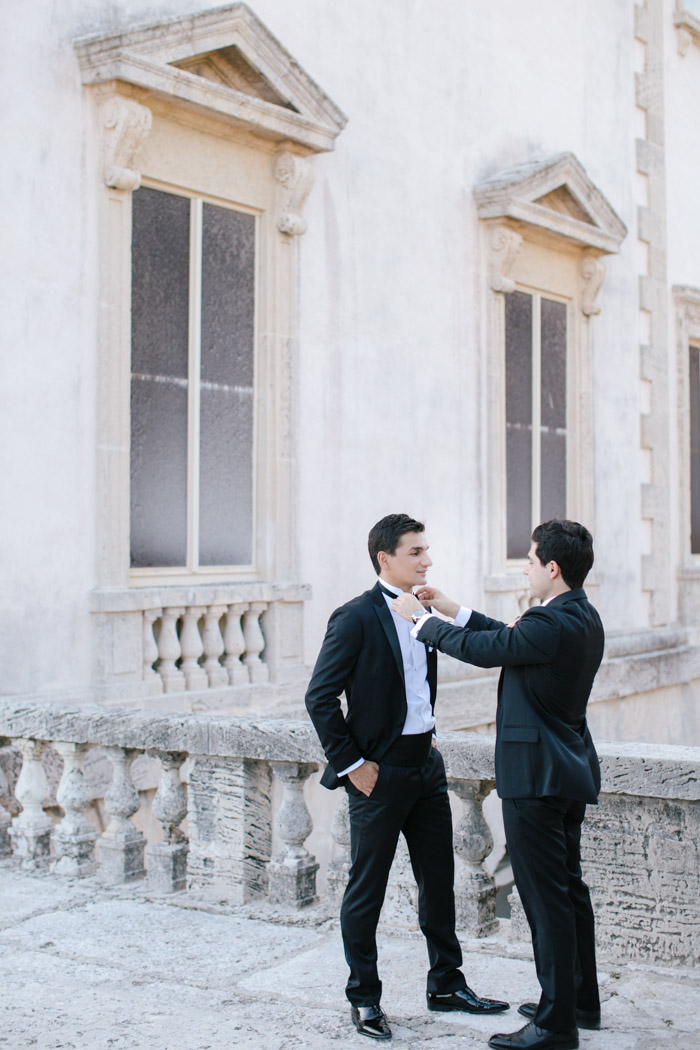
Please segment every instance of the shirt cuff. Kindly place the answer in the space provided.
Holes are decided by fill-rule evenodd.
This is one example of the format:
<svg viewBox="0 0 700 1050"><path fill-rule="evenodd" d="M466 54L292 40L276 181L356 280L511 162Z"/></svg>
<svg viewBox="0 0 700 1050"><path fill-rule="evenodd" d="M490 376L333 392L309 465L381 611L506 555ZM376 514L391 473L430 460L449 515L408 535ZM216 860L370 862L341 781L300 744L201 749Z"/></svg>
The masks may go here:
<svg viewBox="0 0 700 1050"><path fill-rule="evenodd" d="M436 618L433 614L426 611L425 615L420 618L414 626L411 631L412 636L417 639L418 633L423 626L427 623L429 618Z"/></svg>
<svg viewBox="0 0 700 1050"><path fill-rule="evenodd" d="M350 772L360 767L365 762L364 758L361 758L352 765L341 772L340 771L337 775L339 778L346 775Z"/></svg>
<svg viewBox="0 0 700 1050"><path fill-rule="evenodd" d="M454 617L454 624L459 627L465 627L470 619L473 610L466 607L460 607L459 613Z"/></svg>

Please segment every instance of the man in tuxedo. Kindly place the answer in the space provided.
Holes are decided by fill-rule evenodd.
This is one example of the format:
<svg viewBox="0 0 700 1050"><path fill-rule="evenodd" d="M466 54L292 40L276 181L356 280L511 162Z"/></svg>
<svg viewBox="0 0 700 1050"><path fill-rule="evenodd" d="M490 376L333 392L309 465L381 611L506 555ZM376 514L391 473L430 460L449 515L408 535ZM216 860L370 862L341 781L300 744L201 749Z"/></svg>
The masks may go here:
<svg viewBox="0 0 700 1050"><path fill-rule="evenodd" d="M600 1028L600 1004L596 972L593 914L588 890L581 877L580 836L587 803L596 803L600 785L599 763L585 719L587 701L603 654L604 634L599 616L581 587L593 562L592 537L585 527L575 522L554 520L538 526L534 531L526 569L533 597L541 601L510 626L463 607L429 586L399 597L393 609L414 621L413 636L454 657L481 667L503 667L498 688L496 754L496 786L503 803L505 832L515 880L531 930L536 967L541 989L540 1003L524 1003L518 1011L531 1021L515 1033L493 1035L488 1044L498 1050L575 1050L579 1045L578 1028ZM425 611L418 599L455 620L452 625Z"/></svg>
<svg viewBox="0 0 700 1050"><path fill-rule="evenodd" d="M360 1034L377 1039L391 1039L391 1031L380 1005L382 987L377 968L376 929L400 832L404 834L419 892L419 922L428 946L427 1006L430 1010L493 1013L509 1008L506 1002L481 999L468 987L461 969L462 955L456 934L453 885L454 869L451 814L443 759L434 744L437 653L411 636L410 625L390 608L397 596L424 582L431 563L423 524L404 514L392 514L379 521L368 534L369 555L379 579L375 586L334 611L306 694L306 705L329 762L320 782L331 790L341 785L348 792L351 840L351 867L341 909L341 931L350 972L346 988L353 1023ZM342 714L340 695L346 693L347 715Z"/></svg>

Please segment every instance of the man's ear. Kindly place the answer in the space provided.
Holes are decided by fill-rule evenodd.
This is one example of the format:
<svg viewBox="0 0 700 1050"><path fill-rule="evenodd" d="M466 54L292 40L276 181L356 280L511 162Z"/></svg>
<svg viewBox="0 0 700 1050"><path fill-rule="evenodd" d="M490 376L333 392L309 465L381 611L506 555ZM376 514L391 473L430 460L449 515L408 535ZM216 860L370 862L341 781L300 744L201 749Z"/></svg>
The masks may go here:
<svg viewBox="0 0 700 1050"><path fill-rule="evenodd" d="M561 576L561 569L556 561L552 560L549 564L550 577L552 580L556 579Z"/></svg>
<svg viewBox="0 0 700 1050"><path fill-rule="evenodd" d="M380 566L382 568L386 567L387 557L386 552L380 551L377 555L377 559Z"/></svg>

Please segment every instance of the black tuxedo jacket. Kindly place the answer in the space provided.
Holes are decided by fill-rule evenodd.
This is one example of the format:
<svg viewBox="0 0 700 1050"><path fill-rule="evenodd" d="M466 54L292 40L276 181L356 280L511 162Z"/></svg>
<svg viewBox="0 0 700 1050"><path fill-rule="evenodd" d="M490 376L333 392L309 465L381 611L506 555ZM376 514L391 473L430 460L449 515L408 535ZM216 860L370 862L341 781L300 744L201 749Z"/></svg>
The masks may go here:
<svg viewBox="0 0 700 1050"><path fill-rule="evenodd" d="M473 611L465 629L433 619L422 627L418 636L447 654L480 667L503 667L498 688L497 733L495 760L497 792L501 798L528 798L550 796L595 803L600 789L600 767L585 717L587 701L604 651L604 633L600 617L581 588L555 597L548 605L531 608L511 627Z"/></svg>
<svg viewBox="0 0 700 1050"><path fill-rule="evenodd" d="M336 788L340 782L337 774L363 758L379 762L401 735L407 714L407 704L401 650L393 619L379 584L344 605L332 614L305 698L306 706L329 762L320 782L328 788ZM434 709L437 680L437 654L434 649L427 654L428 676L431 704ZM340 697L345 691L347 714L343 714Z"/></svg>

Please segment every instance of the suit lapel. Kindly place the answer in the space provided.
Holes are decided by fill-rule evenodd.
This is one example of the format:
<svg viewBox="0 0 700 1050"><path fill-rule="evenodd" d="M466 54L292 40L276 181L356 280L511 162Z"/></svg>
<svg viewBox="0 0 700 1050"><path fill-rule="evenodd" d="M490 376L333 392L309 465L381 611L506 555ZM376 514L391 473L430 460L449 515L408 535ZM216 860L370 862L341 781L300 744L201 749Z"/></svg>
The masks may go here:
<svg viewBox="0 0 700 1050"><path fill-rule="evenodd" d="M389 644L402 680L405 684L402 653L392 616L386 603L383 593L378 585L375 585L371 595L374 603L374 607Z"/></svg>

